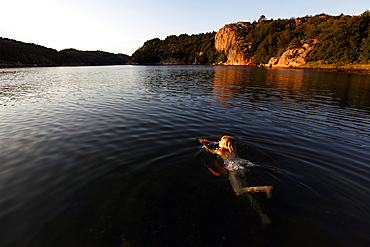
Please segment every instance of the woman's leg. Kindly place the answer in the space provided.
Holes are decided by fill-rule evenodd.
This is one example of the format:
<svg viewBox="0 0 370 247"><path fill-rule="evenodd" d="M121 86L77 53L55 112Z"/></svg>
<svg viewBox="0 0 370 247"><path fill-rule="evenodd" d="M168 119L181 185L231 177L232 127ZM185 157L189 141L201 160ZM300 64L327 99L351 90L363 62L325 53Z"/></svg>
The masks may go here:
<svg viewBox="0 0 370 247"><path fill-rule="evenodd" d="M236 194L237 195L241 195L245 193L265 192L267 193L267 198L269 198L272 196L272 192L273 186L266 186L246 187L242 187L242 182L239 176L237 175L238 171L229 171L229 179L232 186Z"/></svg>
<svg viewBox="0 0 370 247"><path fill-rule="evenodd" d="M270 198L272 195L273 186L257 186L255 187L247 187L241 188L241 191L245 193L251 193L262 192L266 192L267 196L267 198Z"/></svg>
<svg viewBox="0 0 370 247"><path fill-rule="evenodd" d="M232 186L234 190L236 195L241 195L245 193L245 192L242 191L242 183L238 176L237 175L237 171L229 171L229 179Z"/></svg>
<svg viewBox="0 0 370 247"><path fill-rule="evenodd" d="M262 223L261 225L261 229L265 230L271 223L271 219L264 213L262 209L259 205L257 201L255 200L254 199L250 194L247 193L243 195L248 198L254 210L258 213L261 218Z"/></svg>
<svg viewBox="0 0 370 247"><path fill-rule="evenodd" d="M237 196L238 195L243 195L247 197L250 201L251 204L254 209L259 215L261 218L262 223L261 227L262 229L266 229L271 223L271 219L263 212L257 201L255 201L251 195L248 193L261 192L266 192L267 194L267 198L271 198L273 186L266 186L246 187L242 187L242 182L240 178L237 173L239 172L237 171L230 171L229 174L229 179L232 186Z"/></svg>

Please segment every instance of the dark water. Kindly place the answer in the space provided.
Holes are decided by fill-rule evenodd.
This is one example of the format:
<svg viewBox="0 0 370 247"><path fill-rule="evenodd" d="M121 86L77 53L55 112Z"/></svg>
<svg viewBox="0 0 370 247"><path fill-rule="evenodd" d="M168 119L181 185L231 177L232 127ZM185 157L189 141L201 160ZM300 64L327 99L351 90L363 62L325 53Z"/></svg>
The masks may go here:
<svg viewBox="0 0 370 247"><path fill-rule="evenodd" d="M370 77L365 75L297 70L271 70L243 67L181 66L142 67L118 66L114 67L81 67L0 69L0 246L122 246L190 246L367 246L370 242L370 161ZM210 172L199 157L203 154L197 138L217 139L223 135L235 136L237 143L253 147L274 161L268 164L285 172L262 169L251 171L252 177L261 185L272 184L275 188L270 200L263 194L252 194L263 210L272 219L272 224L265 230L260 229L260 219L246 198L235 196L227 178L215 176Z"/></svg>

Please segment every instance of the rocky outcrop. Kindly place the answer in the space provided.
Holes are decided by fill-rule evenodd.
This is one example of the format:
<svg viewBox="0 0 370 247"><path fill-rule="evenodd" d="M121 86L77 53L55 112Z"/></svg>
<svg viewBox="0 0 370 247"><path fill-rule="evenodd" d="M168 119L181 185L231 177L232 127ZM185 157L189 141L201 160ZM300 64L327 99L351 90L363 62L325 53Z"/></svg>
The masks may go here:
<svg viewBox="0 0 370 247"><path fill-rule="evenodd" d="M281 57L273 57L271 58L266 66L271 68L272 67L297 67L301 65L303 65L307 63L307 59L309 55L314 48L318 41L317 39L309 39L307 40L302 40L300 41L302 45L301 47L296 47L288 49L283 53Z"/></svg>
<svg viewBox="0 0 370 247"><path fill-rule="evenodd" d="M178 59L171 57L169 57L165 59L160 61L159 64L164 65L172 65L185 64L185 61L182 59Z"/></svg>
<svg viewBox="0 0 370 247"><path fill-rule="evenodd" d="M197 57L193 55L190 55L188 59L185 58L179 59L171 57L169 57L165 59L160 61L159 64L164 65L174 65L191 64L198 64ZM201 53L200 54L201 56Z"/></svg>
<svg viewBox="0 0 370 247"><path fill-rule="evenodd" d="M224 53L228 60L222 64L226 65L251 65L257 46L255 43L246 41L244 37L249 32L254 29L255 25L248 22L239 22L234 24L229 24L220 29L215 36L215 49ZM307 40L301 40L301 46L296 46L288 49L279 57L272 57L266 66L269 67L297 67L307 63L307 58L314 48L318 41L317 39L309 39Z"/></svg>
<svg viewBox="0 0 370 247"><path fill-rule="evenodd" d="M229 24L220 29L215 36L215 46L216 50L221 51L227 56L227 61L223 64L230 65L248 65L252 63L253 54L256 50L256 45L252 42L248 42L243 39L242 34L248 32L254 28L254 25L248 22L239 22L235 24Z"/></svg>

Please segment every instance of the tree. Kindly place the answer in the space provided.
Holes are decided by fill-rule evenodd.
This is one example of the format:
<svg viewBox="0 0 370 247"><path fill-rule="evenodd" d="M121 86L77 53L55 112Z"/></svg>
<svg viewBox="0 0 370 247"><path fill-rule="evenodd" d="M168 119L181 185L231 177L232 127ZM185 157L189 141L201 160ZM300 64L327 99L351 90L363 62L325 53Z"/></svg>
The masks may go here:
<svg viewBox="0 0 370 247"><path fill-rule="evenodd" d="M359 60L364 62L369 63L370 61L370 36L367 37L367 38L363 40L360 50Z"/></svg>
<svg viewBox="0 0 370 247"><path fill-rule="evenodd" d="M258 22L261 22L266 20L266 19L265 15L261 15L259 19L258 18Z"/></svg>

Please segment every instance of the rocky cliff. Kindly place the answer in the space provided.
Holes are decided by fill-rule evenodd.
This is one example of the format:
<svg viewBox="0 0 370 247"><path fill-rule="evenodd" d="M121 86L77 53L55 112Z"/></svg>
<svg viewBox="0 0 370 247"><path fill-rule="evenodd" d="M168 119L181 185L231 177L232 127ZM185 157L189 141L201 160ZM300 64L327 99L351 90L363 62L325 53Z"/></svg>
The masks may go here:
<svg viewBox="0 0 370 247"><path fill-rule="evenodd" d="M317 39L309 39L307 40L302 40L300 41L302 46L300 47L296 47L287 49L280 57L273 57L271 58L266 66L271 68L272 67L297 67L301 65L303 65L307 63L307 59L309 55L313 50L316 44L319 43Z"/></svg>
<svg viewBox="0 0 370 247"><path fill-rule="evenodd" d="M230 65L248 65L252 63L253 55L256 50L256 45L252 42L248 42L243 39L242 36L243 33L247 33L254 28L254 25L248 22L239 22L235 24L228 24L223 27L216 33L215 38L215 46L216 50L221 51L227 56L227 61L223 64Z"/></svg>
<svg viewBox="0 0 370 247"><path fill-rule="evenodd" d="M259 28L260 23L238 22L239 23L225 25L215 34L215 49L224 53L227 57L227 61L221 64L228 65L251 65L257 50L257 44L252 42L247 41L244 37L248 35L249 32L255 31L255 29ZM268 57L266 66L270 67L297 67L307 63L307 59L317 43L320 42L316 39L309 39L307 40L301 40L299 44L287 46L287 48L280 57ZM270 36L269 40L274 40L274 38ZM300 24L296 21L295 25Z"/></svg>

